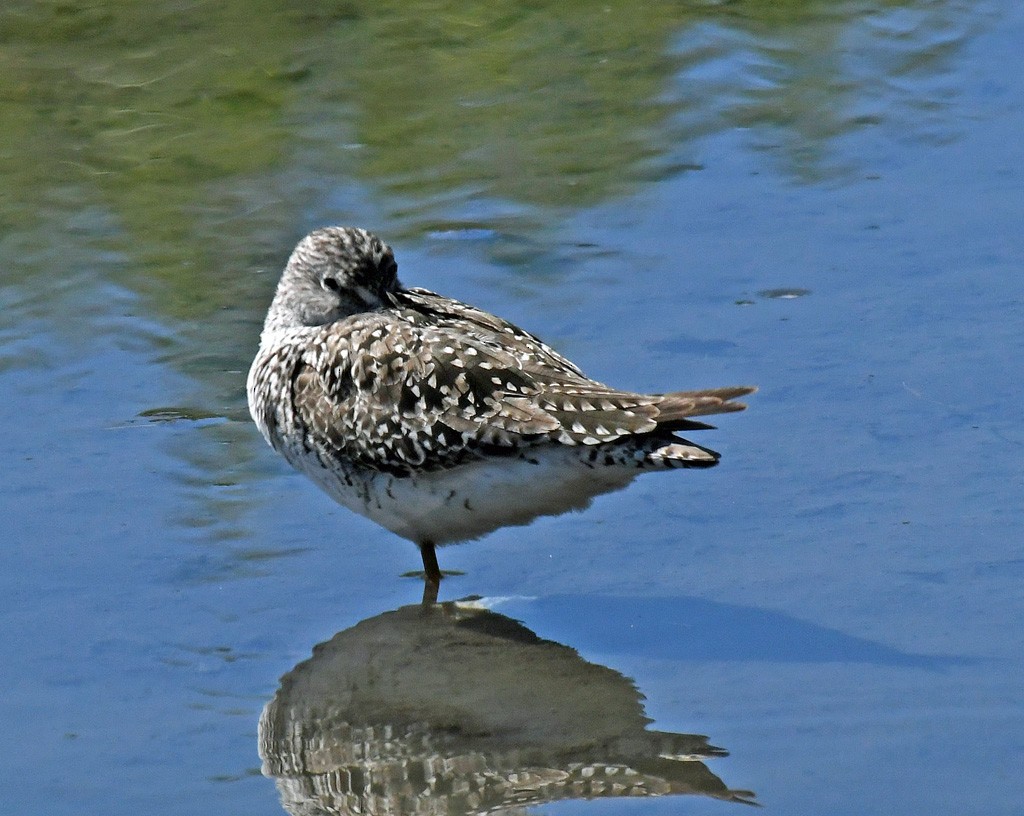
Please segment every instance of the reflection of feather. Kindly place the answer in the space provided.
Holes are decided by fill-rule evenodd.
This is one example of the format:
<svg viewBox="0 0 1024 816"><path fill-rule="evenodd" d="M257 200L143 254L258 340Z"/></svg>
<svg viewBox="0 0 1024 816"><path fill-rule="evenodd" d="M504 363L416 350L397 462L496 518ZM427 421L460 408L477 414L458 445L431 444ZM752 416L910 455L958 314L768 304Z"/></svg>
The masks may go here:
<svg viewBox="0 0 1024 816"><path fill-rule="evenodd" d="M292 814L472 814L562 799L697 793L732 801L749 801L752 793L730 790L699 760L726 754L701 736L648 731L640 695L631 681L609 668L589 663L568 647L542 639L510 618L461 604L446 604L434 607L407 607L363 622L315 648L313 657L286 675L260 720L260 749L265 774L276 778L285 808Z"/></svg>

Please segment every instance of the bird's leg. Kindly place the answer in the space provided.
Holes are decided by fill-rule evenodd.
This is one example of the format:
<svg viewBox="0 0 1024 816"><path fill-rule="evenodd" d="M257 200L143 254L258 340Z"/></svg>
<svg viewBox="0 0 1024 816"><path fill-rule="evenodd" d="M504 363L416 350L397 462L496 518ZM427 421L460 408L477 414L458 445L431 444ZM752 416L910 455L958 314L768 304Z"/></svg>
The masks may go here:
<svg viewBox="0 0 1024 816"><path fill-rule="evenodd" d="M423 593L421 602L421 606L426 613L432 611L437 604L439 585L425 580L423 588Z"/></svg>
<svg viewBox="0 0 1024 816"><path fill-rule="evenodd" d="M426 583L438 587L442 577L438 564L436 556L434 543L430 541L424 541L419 543L424 570Z"/></svg>

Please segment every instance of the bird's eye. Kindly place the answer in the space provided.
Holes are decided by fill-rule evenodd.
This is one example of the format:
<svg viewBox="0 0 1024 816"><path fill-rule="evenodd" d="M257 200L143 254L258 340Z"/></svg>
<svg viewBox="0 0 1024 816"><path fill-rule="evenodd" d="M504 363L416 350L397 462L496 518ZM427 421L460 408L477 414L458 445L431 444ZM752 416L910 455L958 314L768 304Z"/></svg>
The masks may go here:
<svg viewBox="0 0 1024 816"><path fill-rule="evenodd" d="M335 292L339 292L341 287L337 279L333 277L325 277L322 282L322 286L326 289Z"/></svg>

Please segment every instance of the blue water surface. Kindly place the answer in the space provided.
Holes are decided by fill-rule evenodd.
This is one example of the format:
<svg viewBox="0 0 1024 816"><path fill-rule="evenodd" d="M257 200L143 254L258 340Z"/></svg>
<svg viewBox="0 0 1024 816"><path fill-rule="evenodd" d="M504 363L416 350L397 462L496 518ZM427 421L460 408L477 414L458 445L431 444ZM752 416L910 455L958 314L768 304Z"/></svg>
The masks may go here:
<svg viewBox="0 0 1024 816"><path fill-rule="evenodd" d="M267 449L246 415L243 380L279 268L297 237L323 223L357 223L392 242L405 284L429 287L498 313L543 337L601 381L648 391L757 383L748 412L724 417L698 440L724 454L719 468L648 476L588 509L440 550L443 601L480 595L484 606L634 682L653 730L706 735L730 755L706 759L710 771L775 814L1019 814L1024 792L1019 766L1024 750L1024 426L1023 72L1024 10L993 3L690 4L650 41L585 9L519 11L508 19L450 16L420 29L388 7L305 15L283 5L235 18L158 3L167 24L119 28L120 10L53 11L35 29L31 3L4 16L9 136L2 149L12 194L0 199L0 510L4 567L0 575L0 722L13 741L0 778L5 813L281 814L278 788L261 773L257 721L284 676L335 635L420 599L415 547L332 503ZM690 797L563 799L529 813L720 813L743 805ZM270 69L260 63L285 25L307 26ZM238 28L265 39L248 57L217 38ZM416 87L403 51L422 48L424 81ZM222 142L187 140L233 122ZM466 117L445 125L447 96Z"/></svg>

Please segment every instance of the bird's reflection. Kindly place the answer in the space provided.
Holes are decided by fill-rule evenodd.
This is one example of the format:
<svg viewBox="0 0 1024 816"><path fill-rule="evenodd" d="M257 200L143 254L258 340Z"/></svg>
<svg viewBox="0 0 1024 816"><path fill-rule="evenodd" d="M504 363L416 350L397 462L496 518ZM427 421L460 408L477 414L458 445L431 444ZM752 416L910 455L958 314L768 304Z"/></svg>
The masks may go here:
<svg viewBox="0 0 1024 816"><path fill-rule="evenodd" d="M572 648L542 639L521 624L471 601L403 607L362 622L314 648L313 656L290 671L261 716L259 731L263 773L275 778L285 810L292 814L474 814L521 808L561 799L696 794L751 804L752 792L729 789L701 760L727 753L709 744L706 737L648 730L640 693L631 681L612 669L587 662Z"/></svg>

